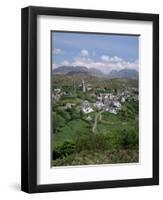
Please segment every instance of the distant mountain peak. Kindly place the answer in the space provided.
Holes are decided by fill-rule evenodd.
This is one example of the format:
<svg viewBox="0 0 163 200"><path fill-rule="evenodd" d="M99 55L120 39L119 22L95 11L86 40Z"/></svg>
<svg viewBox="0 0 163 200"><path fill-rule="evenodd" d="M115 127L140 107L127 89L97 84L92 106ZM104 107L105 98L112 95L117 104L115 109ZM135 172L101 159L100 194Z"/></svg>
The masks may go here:
<svg viewBox="0 0 163 200"><path fill-rule="evenodd" d="M140 75L137 73L139 72L134 69L124 69L120 70L119 71L117 70L112 70L109 75L111 78L125 78L134 79L138 79L138 75Z"/></svg>
<svg viewBox="0 0 163 200"><path fill-rule="evenodd" d="M61 66L53 70L53 73L56 74L63 74L67 75L76 74L83 74L87 75L100 76L104 74L99 70L94 68L88 68L84 66Z"/></svg>

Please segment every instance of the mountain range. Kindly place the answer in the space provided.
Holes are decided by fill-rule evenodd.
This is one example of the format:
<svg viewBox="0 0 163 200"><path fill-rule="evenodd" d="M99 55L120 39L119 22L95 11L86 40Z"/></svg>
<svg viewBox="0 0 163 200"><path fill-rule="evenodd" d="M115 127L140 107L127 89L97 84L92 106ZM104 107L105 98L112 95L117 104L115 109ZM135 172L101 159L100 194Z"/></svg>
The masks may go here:
<svg viewBox="0 0 163 200"><path fill-rule="evenodd" d="M84 66L61 66L53 70L54 75L55 74L72 75L88 75L100 77L117 78L125 78L134 79L138 79L138 72L136 70L132 69L124 69L117 71L119 70L112 70L109 74L105 74L99 70L95 68L88 68Z"/></svg>
<svg viewBox="0 0 163 200"><path fill-rule="evenodd" d="M91 75L96 76L100 76L104 75L101 71L94 68L88 68L84 66L61 66L53 70L53 73L58 74L65 74L70 75L77 74L81 75L79 74Z"/></svg>
<svg viewBox="0 0 163 200"><path fill-rule="evenodd" d="M134 79L138 79L139 74L138 73L136 70L132 69L123 69L119 71L115 70L112 70L109 75L111 78L127 78Z"/></svg>

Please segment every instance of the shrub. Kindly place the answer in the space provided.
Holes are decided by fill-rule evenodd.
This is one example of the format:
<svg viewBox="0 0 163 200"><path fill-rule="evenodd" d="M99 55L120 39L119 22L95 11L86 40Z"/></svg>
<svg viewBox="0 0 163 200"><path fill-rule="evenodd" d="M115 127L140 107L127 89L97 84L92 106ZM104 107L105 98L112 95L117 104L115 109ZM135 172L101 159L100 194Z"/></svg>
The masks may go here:
<svg viewBox="0 0 163 200"><path fill-rule="evenodd" d="M86 136L84 136L78 139L76 143L76 151L79 152L85 150L94 150L92 151L96 150L96 151L108 149L109 144L107 138L102 134L89 134Z"/></svg>
<svg viewBox="0 0 163 200"><path fill-rule="evenodd" d="M118 139L117 144L124 148L131 146L135 146L138 145L138 135L137 131L133 129L128 129L130 130L123 129L123 130L119 132L119 136Z"/></svg>
<svg viewBox="0 0 163 200"><path fill-rule="evenodd" d="M54 161L55 159L64 157L69 155L73 153L74 153L75 149L75 145L74 143L70 141L65 141L63 145L59 146L53 150L53 157Z"/></svg>
<svg viewBox="0 0 163 200"><path fill-rule="evenodd" d="M65 122L67 122L71 120L71 116L70 116L69 112L63 111L65 110L61 110L57 112L67 121Z"/></svg>
<svg viewBox="0 0 163 200"><path fill-rule="evenodd" d="M119 109L118 115L120 119L125 120L129 120L134 119L138 116L139 108L139 102L137 101L133 101L129 102L125 102L122 107L120 111Z"/></svg>

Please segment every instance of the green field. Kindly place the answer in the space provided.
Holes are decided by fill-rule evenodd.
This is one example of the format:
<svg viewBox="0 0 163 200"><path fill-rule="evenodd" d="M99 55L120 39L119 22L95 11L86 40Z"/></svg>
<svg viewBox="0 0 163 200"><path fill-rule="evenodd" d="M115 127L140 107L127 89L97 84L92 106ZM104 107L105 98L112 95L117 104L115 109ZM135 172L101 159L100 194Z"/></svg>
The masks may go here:
<svg viewBox="0 0 163 200"><path fill-rule="evenodd" d="M55 133L53 137L54 137L53 143L54 148L58 146L63 144L64 142L69 141L76 142L77 139L84 136L85 135L91 131L91 128L89 124L81 119L75 119L77 120L72 120L69 122L63 127L58 131L60 132L56 134Z"/></svg>
<svg viewBox="0 0 163 200"><path fill-rule="evenodd" d="M66 92L71 91L71 96L62 96L59 101L52 101L52 126L53 130L52 137L52 150L53 156L52 165L57 166L97 164L126 163L138 162L139 158L139 129L138 114L139 110L138 101L127 101L122 104L122 107L117 114L113 114L106 111L98 112L100 111L94 109L94 112L86 114L81 111L81 105L84 100L88 100L92 106L95 101L93 95L95 93L99 90L111 91L115 89L119 91L129 87L138 87L138 80L114 79L103 79L95 77L82 77L62 76L58 75L52 78L53 84L53 88L66 88ZM83 79L92 84L92 91L83 94L77 86L74 93L72 86L72 77L74 82L75 81L78 86ZM65 109L66 103L70 103L73 105L71 109ZM97 123L93 132L93 127L96 118Z"/></svg>

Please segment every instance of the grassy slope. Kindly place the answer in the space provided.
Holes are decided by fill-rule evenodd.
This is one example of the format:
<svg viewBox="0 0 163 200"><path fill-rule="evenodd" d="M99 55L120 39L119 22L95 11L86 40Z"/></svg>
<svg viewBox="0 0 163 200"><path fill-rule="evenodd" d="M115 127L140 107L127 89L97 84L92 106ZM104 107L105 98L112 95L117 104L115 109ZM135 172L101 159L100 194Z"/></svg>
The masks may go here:
<svg viewBox="0 0 163 200"><path fill-rule="evenodd" d="M125 122L120 120L117 115L112 114L108 113L102 113L102 119L100 123L98 123L97 130L97 134L103 135L107 136L108 144L107 149L100 149L96 148L92 150L82 150L52 161L54 166L78 165L82 165L101 164L124 163L129 163L138 162L138 146L131 147L127 148L114 148L114 140L117 146L117 137L120 137L118 132L124 129L131 130L137 128L137 123L133 120L129 121L125 121ZM90 127L89 129L89 124L82 120L78 119L79 120L74 120L70 122L64 127L62 128L60 133L56 135L54 139L55 143L53 143L53 147L62 144L66 141L71 141L75 142L78 138L87 137L90 141L92 133ZM109 145L109 139L112 142ZM88 145L84 142L85 146ZM88 143L89 146L89 140Z"/></svg>
<svg viewBox="0 0 163 200"><path fill-rule="evenodd" d="M53 161L53 165L57 166L62 165L73 165L88 164L115 163L134 162L138 162L138 146L131 147L127 149L125 148L115 148L108 146L108 149L104 150L82 150L78 152L73 153L64 157L54 160ZM65 143L63 142L69 141L75 143L78 139L86 136L92 134L92 128L89 123L84 120L80 119L74 119L66 123L64 127L60 128L56 134L53 134L52 145L54 151L58 145L59 147ZM115 140L118 135L119 131L125 129L129 131L136 130L138 135L138 121L133 119L125 120L121 119L116 115L106 112L102 113L102 114L102 120L98 123L95 134L101 134L108 137L111 141ZM80 84L83 79L87 81L95 87L119 88L126 87L137 87L139 83L135 80L117 79L110 80L112 79L98 79L94 77L76 77L68 76L70 77L61 76L53 77L53 84L57 87L58 83L62 88L62 85L72 85L72 78L76 84ZM76 98L70 103L77 103L82 100ZM94 118L96 112L89 114ZM64 103L70 102L70 100L64 100Z"/></svg>
<svg viewBox="0 0 163 200"><path fill-rule="evenodd" d="M59 133L55 134L54 134L53 143L53 147L54 149L56 145L57 146L61 145L66 141L71 141L75 142L77 138L85 134L86 134L91 131L89 124L81 119L75 119L77 120L73 120L69 122L63 127L61 128Z"/></svg>
<svg viewBox="0 0 163 200"><path fill-rule="evenodd" d="M113 134L120 129L127 129L129 130L133 128L137 128L137 122L134 120L123 121L118 118L118 116L107 112L106 112L102 114L102 119L100 123L98 123L97 128L98 133L109 134Z"/></svg>
<svg viewBox="0 0 163 200"><path fill-rule="evenodd" d="M63 127L61 128L59 133L55 134L53 140L53 148L56 146L62 145L65 141L71 141L75 142L78 137L81 137L88 134L92 133L92 130L90 124L85 121L81 119L77 119L69 122ZM105 113L102 113L102 120L99 122L98 123L96 131L97 133L107 135L112 135L114 138L114 134L120 130L125 129L129 130L133 129L137 129L138 125L138 122L134 120L123 121L118 118L118 116L107 112L103 112ZM93 117L93 112L92 115Z"/></svg>

